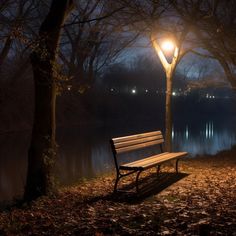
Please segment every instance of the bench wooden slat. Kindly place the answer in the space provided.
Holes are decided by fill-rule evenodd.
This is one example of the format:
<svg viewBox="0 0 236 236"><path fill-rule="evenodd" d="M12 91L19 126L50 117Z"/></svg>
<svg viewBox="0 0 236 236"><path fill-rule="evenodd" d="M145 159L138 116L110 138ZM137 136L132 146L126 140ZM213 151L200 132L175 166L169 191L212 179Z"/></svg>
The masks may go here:
<svg viewBox="0 0 236 236"><path fill-rule="evenodd" d="M173 158L185 155L186 153L184 152L180 153L170 153L166 152L164 153L163 153L156 155L143 159L129 163L123 165L121 166L132 167L141 167L148 166L150 164L160 162L166 159Z"/></svg>
<svg viewBox="0 0 236 236"><path fill-rule="evenodd" d="M131 166L129 167L138 166L142 166L142 163L148 162L152 162L154 159L154 162L157 158L158 155L161 159L161 156L165 155L169 152L165 152L163 153L162 153L148 157L147 157L143 159L138 160L131 162L120 165L123 166Z"/></svg>
<svg viewBox="0 0 236 236"><path fill-rule="evenodd" d="M121 165L120 168L121 169L126 170L145 169L150 168L169 160L179 158L184 156L187 155L187 152L183 152L171 153L166 152L164 153L163 153L156 155L140 160L125 164Z"/></svg>
<svg viewBox="0 0 236 236"><path fill-rule="evenodd" d="M139 144L126 147L119 148L115 149L116 153L119 154L124 152L133 151L131 150L136 150L147 147L163 143L164 141L164 139L159 139L159 140L147 142Z"/></svg>
<svg viewBox="0 0 236 236"><path fill-rule="evenodd" d="M177 153L171 153L167 156L162 158L159 160L156 161L158 162L148 163L145 164L141 167L144 169L150 168L156 166L158 164L160 164L170 160L173 160L184 156L188 154L185 152L179 152Z"/></svg>
<svg viewBox="0 0 236 236"><path fill-rule="evenodd" d="M153 136L157 135L161 135L161 131L152 131L154 132L150 132L139 134L127 136L122 137L114 138L112 140L114 144L121 142L135 140L141 138Z"/></svg>
<svg viewBox="0 0 236 236"><path fill-rule="evenodd" d="M116 149L118 148L127 147L132 145L144 143L150 141L155 141L163 139L163 136L161 135L156 135L154 136L142 138L137 139L129 141L124 141L115 143L114 145Z"/></svg>

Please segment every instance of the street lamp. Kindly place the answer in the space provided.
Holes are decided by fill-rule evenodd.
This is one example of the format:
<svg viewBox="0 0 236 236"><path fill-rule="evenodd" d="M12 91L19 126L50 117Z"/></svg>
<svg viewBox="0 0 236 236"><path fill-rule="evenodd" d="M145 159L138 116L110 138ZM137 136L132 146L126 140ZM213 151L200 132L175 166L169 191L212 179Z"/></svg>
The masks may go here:
<svg viewBox="0 0 236 236"><path fill-rule="evenodd" d="M166 96L165 107L166 115L165 113L166 135L166 149L167 151L171 151L171 144L172 124L171 103L171 97L176 95L175 91L172 94L173 86L173 76L177 65L180 59L179 51L179 47L172 40L168 39L165 40L160 43L158 41L155 36L156 35L151 35L151 42L160 60L166 75ZM172 55L171 61L169 63L164 53L171 53Z"/></svg>
<svg viewBox="0 0 236 236"><path fill-rule="evenodd" d="M151 37L151 41L154 48L160 60L164 70L165 70L167 77L172 77L174 71L179 61L179 48L172 39L167 39L159 43L153 34ZM173 52L171 62L169 63L164 53L168 53L169 52Z"/></svg>
<svg viewBox="0 0 236 236"><path fill-rule="evenodd" d="M174 50L175 46L173 42L169 40L165 40L167 41L164 41L161 45L162 50L169 52Z"/></svg>

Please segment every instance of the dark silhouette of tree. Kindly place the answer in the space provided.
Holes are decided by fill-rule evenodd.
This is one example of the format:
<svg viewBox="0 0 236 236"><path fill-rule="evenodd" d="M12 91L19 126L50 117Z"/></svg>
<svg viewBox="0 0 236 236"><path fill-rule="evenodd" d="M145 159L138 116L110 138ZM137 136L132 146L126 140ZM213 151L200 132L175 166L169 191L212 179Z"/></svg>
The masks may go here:
<svg viewBox="0 0 236 236"><path fill-rule="evenodd" d="M209 0L205 1L198 0L190 3L190 1L186 0L177 0L172 2L177 14L183 22L188 25L191 30L195 36L195 44L200 48L205 49L208 53L200 53L197 51L193 52L204 57L208 57L213 59L218 60L224 71L231 85L235 90L236 86L236 77L235 73L236 59L236 45L235 41L236 33L236 18L235 14L236 8L236 2L232 0L212 1Z"/></svg>
<svg viewBox="0 0 236 236"><path fill-rule="evenodd" d="M1 31L0 36L1 49L0 50L0 72L2 69L2 67L7 58L11 57L18 54L20 50L23 55L22 50L26 46L26 41L27 35L31 34L29 28L34 25L33 21L37 16L36 9L38 5L37 1L21 0L15 1L2 1L0 8L0 27Z"/></svg>
<svg viewBox="0 0 236 236"><path fill-rule="evenodd" d="M34 119L32 137L28 155L28 166L26 186L24 196L25 200L29 201L43 195L49 195L55 193L56 189L54 177L54 170L57 153L56 134L56 98L59 88L58 81L64 78L64 76L60 74L60 67L58 64L58 54L61 35L65 20L69 18L69 14L75 6L74 2L71 0L64 0L60 1L52 0L49 12L40 27L38 35L34 42L33 50L30 56L33 71L35 100L34 101ZM77 22L74 20L69 25L83 24L97 20L93 17L90 12L84 20ZM97 32L89 31L89 35L86 40L84 47L90 43L96 33ZM109 17L120 9L109 12L105 12L102 16L96 18L100 20ZM91 56L91 51L89 51L89 55ZM78 50L82 50L82 48L78 48ZM83 53L78 56L83 56Z"/></svg>
<svg viewBox="0 0 236 236"><path fill-rule="evenodd" d="M87 88L92 86L95 81L95 78L102 69L109 64L128 46L136 39L137 35L130 34L126 37L119 28L119 22L115 16L107 18L101 16L109 15L110 9L108 8L109 4L105 1L95 0L87 2L82 2L78 4L75 13L70 18L69 22L64 27L64 33L62 36L60 51L60 58L62 62L62 66L72 85L72 90L78 91L83 91ZM92 21L88 19L99 19L100 20ZM85 22L79 24L75 22Z"/></svg>
<svg viewBox="0 0 236 236"><path fill-rule="evenodd" d="M63 0L59 1L53 0L48 14L40 27L38 36L37 45L31 55L31 61L34 77L35 99L34 106L35 104L34 121L31 142L28 155L28 167L27 178L24 196L25 200L29 201L45 194L52 194L56 190L53 171L56 157L56 143L55 139L56 131L56 119L55 115L56 103L56 79L54 75L54 65L56 62L57 52L60 36L62 26L68 14L73 6L73 2L70 0Z"/></svg>

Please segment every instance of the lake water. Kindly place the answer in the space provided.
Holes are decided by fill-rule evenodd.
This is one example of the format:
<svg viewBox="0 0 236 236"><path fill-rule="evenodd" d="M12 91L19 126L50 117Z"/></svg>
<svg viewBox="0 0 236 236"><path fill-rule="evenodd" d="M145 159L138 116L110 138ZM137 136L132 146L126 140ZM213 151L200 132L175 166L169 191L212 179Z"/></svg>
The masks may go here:
<svg viewBox="0 0 236 236"><path fill-rule="evenodd" d="M145 124L144 127L141 123L137 124L105 127L76 127L59 129L57 139L59 146L59 158L57 171L58 171L59 182L64 185L76 183L82 178L90 178L100 174L114 170L114 165L108 139L112 137L128 135L133 133L146 132L159 129L152 121L152 124ZM236 123L234 117L221 119L197 120L192 123L187 123L175 122L172 133L173 143L173 149L177 151L186 151L190 153L190 158L202 154L214 154L225 149L229 149L236 144ZM0 202L12 199L22 194L25 181L27 161L27 150L29 145L30 137L29 132L19 132L4 135L0 135Z"/></svg>

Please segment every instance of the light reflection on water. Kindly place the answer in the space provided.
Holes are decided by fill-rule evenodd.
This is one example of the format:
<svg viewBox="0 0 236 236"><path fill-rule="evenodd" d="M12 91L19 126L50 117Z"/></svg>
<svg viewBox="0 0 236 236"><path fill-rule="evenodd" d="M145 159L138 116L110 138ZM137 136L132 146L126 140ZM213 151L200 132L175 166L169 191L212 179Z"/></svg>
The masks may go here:
<svg viewBox="0 0 236 236"><path fill-rule="evenodd" d="M197 131L191 132L191 129L189 129L189 125L186 125L184 131L176 131L173 129L172 131L173 149L178 151L183 150L189 152L192 157L197 155L208 154L212 155L222 150L229 149L236 144L236 135L235 130L227 129L219 129L221 128L215 130L214 123L213 121L209 121Z"/></svg>
<svg viewBox="0 0 236 236"><path fill-rule="evenodd" d="M214 133L214 129L213 122L208 122L207 124L206 122L206 127L205 131L206 135L206 139L211 138L213 138Z"/></svg>
<svg viewBox="0 0 236 236"><path fill-rule="evenodd" d="M99 174L114 170L114 166L113 159L109 143L109 138L135 133L136 128L128 129L127 127L105 128L83 127L85 128L70 128L59 131L57 140L59 144L59 160L57 169L60 183L65 184L71 184L75 183L82 178L90 178ZM195 156L199 154L214 154L221 150L230 149L232 145L236 144L236 128L234 122L219 123L211 121L194 124L189 124L181 126L174 125L172 131L173 147L174 151L186 151L190 153L190 156ZM1 136L0 137L0 201L12 199L14 196L22 194L25 181L25 177L27 162L27 149L29 145L30 135L26 133L17 133ZM152 155L155 148L139 152L134 154L123 155L123 160L128 159L132 160L137 156ZM157 128L150 127L144 131L156 130Z"/></svg>

